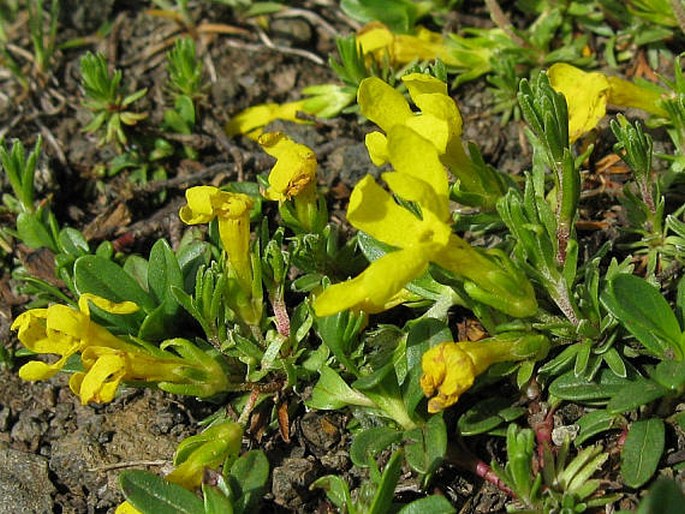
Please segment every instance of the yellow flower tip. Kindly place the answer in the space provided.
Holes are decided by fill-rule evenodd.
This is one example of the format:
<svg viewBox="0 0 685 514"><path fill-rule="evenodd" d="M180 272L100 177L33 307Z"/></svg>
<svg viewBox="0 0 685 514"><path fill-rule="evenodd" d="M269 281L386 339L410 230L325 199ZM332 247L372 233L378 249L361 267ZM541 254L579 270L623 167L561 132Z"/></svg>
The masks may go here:
<svg viewBox="0 0 685 514"><path fill-rule="evenodd" d="M82 359L87 372L78 372L72 375L69 382L70 389L80 397L82 405L86 405L91 402L98 403L109 403L114 399L118 386L125 376L128 368L126 352L100 347L89 347L82 353Z"/></svg>
<svg viewBox="0 0 685 514"><path fill-rule="evenodd" d="M356 36L356 41L365 56L373 56L377 59L381 59L387 56L393 64L404 65L416 60L433 60L440 57L447 65L456 65L460 63L452 54L449 47L445 43L442 35L421 27L417 29L416 34L402 34L396 35L380 22L372 22L363 27Z"/></svg>
<svg viewBox="0 0 685 514"><path fill-rule="evenodd" d="M78 305L81 312L87 315L91 314L89 304L91 303L100 309L113 314L130 314L138 311L139 307L135 303L130 301L118 302L114 302L94 294L88 293L83 293L79 298Z"/></svg>
<svg viewBox="0 0 685 514"><path fill-rule="evenodd" d="M373 164L379 167L388 162L389 158L387 146L387 139L385 135L377 131L369 133L365 136L365 143L371 160Z"/></svg>
<svg viewBox="0 0 685 514"><path fill-rule="evenodd" d="M262 134L259 139L259 143L266 153L276 158L277 162L272 169L268 179L270 186L265 193L266 199L281 201L285 201L311 190L315 187L317 167L317 161L315 153L309 147L295 142L281 132Z"/></svg>
<svg viewBox="0 0 685 514"><path fill-rule="evenodd" d="M438 412L456 403L461 395L471 387L476 377L476 369L470 355L462 350L458 343L450 342L444 342L426 351L422 358L422 367L423 373L420 384L425 396L430 398L428 405L428 412L433 413Z"/></svg>
<svg viewBox="0 0 685 514"><path fill-rule="evenodd" d="M394 40L394 34L383 24L379 22L373 22L362 27L356 36L356 41L361 50L364 55L372 54L377 52L390 50Z"/></svg>
<svg viewBox="0 0 685 514"><path fill-rule="evenodd" d="M18 331L17 337L24 346L31 348L31 342L40 340L46 337L46 327L47 309L32 309L19 315L11 325L11 329Z"/></svg>
<svg viewBox="0 0 685 514"><path fill-rule="evenodd" d="M62 365L56 364L51 365L38 361L32 361L23 365L19 370L18 374L21 379L27 381L32 381L45 380L50 378L56 374L61 369ZM61 361L60 364L64 364Z"/></svg>
<svg viewBox="0 0 685 514"><path fill-rule="evenodd" d="M569 138L572 143L582 135L596 127L601 119L605 115L607 103L610 92L610 85L606 76L597 72L587 72L566 63L556 63L550 67L547 73L552 87L563 94L568 106L569 128Z"/></svg>
<svg viewBox="0 0 685 514"><path fill-rule="evenodd" d="M363 115L376 124L382 129L387 132L393 126L400 123L404 123L406 119L414 115L403 95L396 90L384 81L377 77L368 77L362 80L358 89L357 100Z"/></svg>
<svg viewBox="0 0 685 514"><path fill-rule="evenodd" d="M297 113L306 110L305 106L306 100L301 100L282 104L272 103L261 104L250 107L240 112L229 121L225 127L225 131L229 136L246 135L252 139L257 140L260 136L264 127L273 121L280 120L290 121L298 123L306 123L307 121L299 118Z"/></svg>
<svg viewBox="0 0 685 514"><path fill-rule="evenodd" d="M209 223L215 216L231 219L238 219L249 213L253 206L254 202L248 195L223 191L217 187L209 186L196 186L186 190L187 205L180 208L179 215L182 221L187 224Z"/></svg>
<svg viewBox="0 0 685 514"><path fill-rule="evenodd" d="M642 86L617 77L608 77L608 81L610 86L609 103L619 106L631 107L641 109L651 114L667 118L668 114L659 104L664 91L657 87Z"/></svg>
<svg viewBox="0 0 685 514"><path fill-rule="evenodd" d="M132 505L128 502L126 501L119 505L115 511L115 514L142 514L142 512L137 509Z"/></svg>
<svg viewBox="0 0 685 514"><path fill-rule="evenodd" d="M412 99L416 99L419 95L426 94L432 94L447 95L448 91L446 83L428 74L415 72L416 73L410 73L401 77L402 82L406 85Z"/></svg>

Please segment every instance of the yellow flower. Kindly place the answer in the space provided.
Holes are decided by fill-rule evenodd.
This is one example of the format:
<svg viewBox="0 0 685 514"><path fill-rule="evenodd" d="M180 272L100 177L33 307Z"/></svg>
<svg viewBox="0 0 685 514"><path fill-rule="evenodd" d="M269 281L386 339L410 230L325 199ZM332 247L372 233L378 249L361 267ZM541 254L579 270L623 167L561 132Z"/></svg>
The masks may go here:
<svg viewBox="0 0 685 514"><path fill-rule="evenodd" d="M471 387L477 375L485 369L477 369L472 357L462 347L464 343L444 342L426 351L422 357L422 365L423 373L420 383L425 395L430 398L428 405L428 413L434 413L439 412L456 403L461 395Z"/></svg>
<svg viewBox="0 0 685 514"><path fill-rule="evenodd" d="M119 505L115 511L115 514L143 514L142 512L137 509L127 501L125 501Z"/></svg>
<svg viewBox="0 0 685 514"><path fill-rule="evenodd" d="M391 65L403 65L418 60L434 60L438 58L449 66L456 66L461 63L454 56L441 35L421 27L418 28L415 35L403 34L394 34L385 25L376 22L366 25L359 33L356 38L358 44L361 48L364 55L374 55L376 59L380 61L387 55Z"/></svg>
<svg viewBox="0 0 685 514"><path fill-rule="evenodd" d="M161 389L171 392L202 397L210 396L229 390L229 383L226 374L218 362L188 341L181 339L173 339L162 342L161 349L138 346L122 341L116 348L101 346L89 346L83 350L81 358L85 371L74 373L69 382L71 390L80 397L83 405L93 402L98 403L107 403L113 400L119 385L122 381L136 381L157 383ZM164 350L170 346L176 349L179 355Z"/></svg>
<svg viewBox="0 0 685 514"><path fill-rule="evenodd" d="M174 463L177 467L166 478L170 481L191 490L201 485L205 467L215 469L226 462L230 462L236 458L240 450L242 439L242 428L237 422L225 421L211 427L199 434L184 439L179 446L174 458Z"/></svg>
<svg viewBox="0 0 685 514"><path fill-rule="evenodd" d="M265 152L277 159L276 163L272 169L268 178L269 187L263 194L267 199L279 201L279 208L283 221L297 232L312 233L319 233L324 227L328 220L328 216L324 201L318 198L316 184L317 162L315 153L307 146L294 142L281 132L264 134L259 138L259 142Z"/></svg>
<svg viewBox="0 0 685 514"><path fill-rule="evenodd" d="M383 173L382 177L393 192L402 198L416 203L422 209L420 217L398 205L390 194L378 185L371 176L367 176L356 185L350 198L347 217L352 225L378 240L396 248L371 264L362 274L352 280L330 286L313 301L317 316L327 316L349 309L378 313L396 304L396 296L406 284L424 273L431 261L474 283L473 290L477 290L478 299L514 316L531 316L537 309L533 289L526 279L512 268L503 267L469 245L451 232L447 176L434 145L406 126L397 124L388 131L388 156L396 171Z"/></svg>
<svg viewBox="0 0 685 514"><path fill-rule="evenodd" d="M298 117L297 113L305 110L306 99L282 104L274 103L270 103L262 104L250 107L242 111L232 118L226 126L226 131L227 135L232 136L243 134L256 141L262 133L264 127L275 120L281 120L290 121L298 123L306 123L307 121Z"/></svg>
<svg viewBox="0 0 685 514"><path fill-rule="evenodd" d="M425 395L430 398L428 404L428 413L439 412L456 403L461 395L471 387L476 377L487 370L493 364L499 362L542 359L547 355L550 344L546 337L540 335L511 333L497 336L476 342L444 342L427 350L422 357L422 366L423 374L419 382Z"/></svg>
<svg viewBox="0 0 685 514"><path fill-rule="evenodd" d="M402 94L382 80L376 77L368 77L361 82L358 93L358 101L362 114L375 123L387 134L395 126L404 125L433 143L437 150L441 161L459 178L466 190L476 192L482 190L482 185L473 168L472 162L466 154L461 140L462 128L462 118L456 103L447 93L447 85L434 77L420 73L412 73L401 77L414 104L420 109L420 113L414 113ZM379 166L388 161L388 137L380 132L372 132L366 136L366 145L373 163Z"/></svg>
<svg viewBox="0 0 685 514"><path fill-rule="evenodd" d="M276 163L269 174L269 187L264 195L268 199L283 202L294 197L315 195L317 164L316 155L309 147L295 142L281 132L261 134L258 141L266 153L277 159Z"/></svg>
<svg viewBox="0 0 685 514"><path fill-rule="evenodd" d="M230 265L241 285L246 290L251 290L252 278L252 269L250 259L250 212L254 202L248 195L223 191L213 186L196 186L186 190L187 205L180 208L179 215L184 223L191 225L211 222L216 217L218 221L219 233L224 249L228 254Z"/></svg>
<svg viewBox="0 0 685 514"><path fill-rule="evenodd" d="M659 116L665 116L666 112L658 104L661 94L657 89L646 88L617 77L607 76L598 72L587 72L566 63L556 63L550 67L547 73L553 88L564 95L568 105L569 127L569 138L572 143L583 134L595 128L606 113L607 103L621 107L629 107L638 108Z"/></svg>
<svg viewBox="0 0 685 514"><path fill-rule="evenodd" d="M115 303L95 295L85 293L78 299L79 310L63 305L53 305L44 309L34 309L24 312L16 318L11 328L18 331L18 337L23 346L36 353L53 354L61 356L58 360L51 364L38 361L32 361L24 365L19 371L19 375L22 379L32 381L50 378L62 369L68 359L88 346L95 345L117 348L124 342L103 327L90 320L89 301L101 309L114 314L129 314L137 311L139 307L132 302Z"/></svg>
<svg viewBox="0 0 685 514"><path fill-rule="evenodd" d="M423 219L419 218L397 204L389 193L379 186L369 174L355 186L350 199L347 218L352 225L379 240L400 249L389 253L374 262L358 277L343 283L332 285L315 299L314 308L318 316L326 316L348 309L376 312L384 310L393 297L409 282L425 271L432 257L446 247L451 237L451 229L446 222L449 217L446 174L431 143L406 127L395 127L392 132L396 135L391 146L393 161L398 172L383 173L383 177L393 191L410 200L417 200L423 208ZM409 151L415 151L423 157L420 162L407 154L402 148Z"/></svg>

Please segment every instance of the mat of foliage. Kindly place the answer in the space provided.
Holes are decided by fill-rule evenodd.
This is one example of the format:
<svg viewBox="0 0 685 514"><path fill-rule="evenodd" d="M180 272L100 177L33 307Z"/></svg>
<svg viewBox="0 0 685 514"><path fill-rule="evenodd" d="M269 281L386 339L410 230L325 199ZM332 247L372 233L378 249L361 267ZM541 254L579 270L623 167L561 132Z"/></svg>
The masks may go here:
<svg viewBox="0 0 685 514"><path fill-rule="evenodd" d="M158 12L164 3L63 0L60 6L55 50L42 70L37 70L25 9L3 26L0 43L21 67L20 72L0 57L0 140L21 140L29 150L41 136L43 150L37 166L36 197L48 201L60 225L79 229L93 249L103 241L111 241L119 259L136 254L147 257L154 243L163 237L176 249L186 229L177 216L187 187L254 180L273 166L273 160L248 138L227 136L223 127L239 112L258 103L297 101L306 86L341 81L328 64L329 55L336 55L336 37L352 34L363 25L342 11L335 0L305 0L259 16L249 16L250 1L189 2L195 40L207 82L201 117L187 134L172 133L163 116L169 107L166 53L189 27ZM201 431L199 422L226 406L147 388L122 388L112 403L85 405L69 389L65 373L44 381L22 382L16 370L28 361L9 325L25 309L44 304L45 289L33 287L24 277L35 277L57 290L68 291L55 274L54 253L46 248L33 248L10 236L3 239L0 289L0 340L5 348L0 380L0 449L39 455L47 464L47 484L39 494L49 495L53 513L113 512L124 499L117 476L125 469L146 469L163 475L173 469L172 458L180 441ZM260 512L335 512L334 501L321 489L309 488L316 479L330 474L344 478L354 493L369 480L369 471L352 465L348 427L360 413L347 410L314 410L306 407L314 381L303 389L273 391L280 417L256 408L246 426L242 450L263 449L270 469L266 492L258 503ZM676 393L664 401L632 406L615 428L586 439L608 456L591 478L599 479L601 493L617 494L613 509L634 509L656 476L674 477L682 484L685 434L676 415L683 408ZM676 24L659 25L663 18L621 31L623 21L612 16L611 2L561 2L577 8L566 32L587 31L586 50L601 68L624 77L673 77L674 58L683 48L683 37ZM606 118L582 144L596 144L591 157L584 162L577 229L580 261L587 262L606 242L614 245L602 258L602 267L630 256L635 234L626 235L626 206L620 201L623 185L629 181L628 169L612 152L613 139ZM103 53L109 65L122 71L126 91L148 90L134 106L149 116L136 129L147 138L162 136L178 150L157 162L111 162L121 153L116 144L98 144L101 136L84 130L93 116L85 104L79 64L86 51ZM532 149L515 103L516 83L507 90L489 74L449 90L463 116L464 140L476 143L486 164L519 179L531 167ZM319 162L318 179L333 220L349 235L345 212L352 187L367 173L378 175L364 144L364 135L375 128L353 112L301 125L277 120L269 126L312 148ZM474 406L493 398L510 398L524 415L517 422L528 427L548 426L558 447L565 433L578 434L578 420L588 413L588 402L565 401L547 420L547 391L532 379L520 393L509 379L492 385L485 383L443 416L450 435L456 432L457 419ZM444 495L459 513L502 512L513 498L488 481L448 462L431 471L427 490L405 465L399 477L394 500L402 505L430 494ZM628 424L650 415L667 420L664 449L650 481L631 488L619 473ZM441 14L427 22L436 31L458 31L461 27L491 28L501 15L523 33L535 19L533 3L541 10L558 2L527 2L527 10L503 1L504 12L491 16L492 2L433 2ZM470 428L482 434L464 438L464 445L485 462L507 463L504 418L499 417L490 429ZM449 310L449 329L462 340L482 338L484 329L468 309ZM656 271L669 301L676 301L675 286L682 270L678 241L668 267ZM402 325L412 312L403 307L371 318L371 326ZM650 129L656 151L672 155L675 150L664 126ZM669 187L665 210L674 214L683 199L677 176ZM470 240L481 247L498 243L497 238L474 232ZM3 229L14 229L16 216L6 208L0 211ZM15 477L9 469L7 479L0 473L0 491L16 480L31 482L31 476ZM647 253L632 259L639 275L649 268ZM533 67L529 61L512 72L516 79L529 75ZM665 172L671 163L654 159L654 171ZM378 456L382 468L392 458L388 450ZM495 418L507 407L490 403ZM627 115L645 119L644 111L628 110ZM558 40L552 44L557 50L567 43ZM11 191L2 177L3 192Z"/></svg>

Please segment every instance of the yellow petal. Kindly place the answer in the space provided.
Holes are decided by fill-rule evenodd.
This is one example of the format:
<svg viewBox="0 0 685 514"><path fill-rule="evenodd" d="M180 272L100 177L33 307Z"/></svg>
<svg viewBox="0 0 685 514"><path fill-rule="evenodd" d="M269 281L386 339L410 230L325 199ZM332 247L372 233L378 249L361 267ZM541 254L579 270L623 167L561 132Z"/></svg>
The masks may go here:
<svg viewBox="0 0 685 514"><path fill-rule="evenodd" d="M620 106L638 108L655 115L666 117L668 113L660 107L659 103L662 93L657 89L652 89L635 84L617 77L608 77L610 88L608 102L615 105Z"/></svg>
<svg viewBox="0 0 685 514"><path fill-rule="evenodd" d="M365 136L365 144L369 153L370 158L374 165L381 166L387 162L389 158L387 147L387 139L385 135L377 131L369 133Z"/></svg>
<svg viewBox="0 0 685 514"><path fill-rule="evenodd" d="M320 317L327 316L349 309L371 312L379 312L385 310L387 303L409 282L424 272L428 264L427 254L431 250L419 246L392 252L371 263L365 271L355 278L329 287L315 299L313 304L316 315Z"/></svg>
<svg viewBox="0 0 685 514"><path fill-rule="evenodd" d="M261 129L270 123L278 119L300 123L306 123L306 121L297 117L297 112L305 110L306 99L298 101L281 104L273 103L262 104L250 107L239 113L230 120L226 126L225 130L228 136L234 136L240 134L244 134L256 140L261 133Z"/></svg>
<svg viewBox="0 0 685 514"><path fill-rule="evenodd" d="M32 361L25 364L18 370L19 377L26 381L31 381L44 380L50 378L60 371L66 362L65 357L52 364L48 364L38 361Z"/></svg>
<svg viewBox="0 0 685 514"><path fill-rule="evenodd" d="M99 356L95 362L85 374L80 382L80 386L77 394L80 396L82 404L85 405L92 401L98 403L107 403L113 400L116 391L119 384L126 372L126 358L119 352L115 351L110 353L105 353Z"/></svg>
<svg viewBox="0 0 685 514"><path fill-rule="evenodd" d="M50 339L61 337L71 338L75 340L81 340L86 336L90 322L89 317L81 312L64 305L57 304L49 307L47 311L46 323L47 325L47 334Z"/></svg>
<svg viewBox="0 0 685 514"><path fill-rule="evenodd" d="M606 106L610 88L609 82L605 75L596 72L588 73L566 63L556 63L550 67L547 73L553 88L563 94L567 101L569 120L569 138L572 143L580 136L596 127L600 120L606 114Z"/></svg>
<svg viewBox="0 0 685 514"><path fill-rule="evenodd" d="M220 190L212 186L197 186L187 189L185 193L187 204L180 209L179 214L182 221L187 224L197 224L210 222L216 215L213 203L213 200Z"/></svg>
<svg viewBox="0 0 685 514"><path fill-rule="evenodd" d="M393 57L396 63L401 64L406 64L416 60L422 60L427 61L439 58L447 65L459 65L460 63L452 53L449 47L445 45L442 35L428 30L422 27L419 27L416 35L402 34L396 36L393 46Z"/></svg>
<svg viewBox="0 0 685 514"><path fill-rule="evenodd" d="M380 23L370 23L361 29L359 33L356 37L356 41L361 50L364 55L381 51L390 51L394 41L394 34L384 25Z"/></svg>
<svg viewBox="0 0 685 514"><path fill-rule="evenodd" d="M126 301L117 303L93 294L87 293L82 293L78 301L80 311L86 314L89 314L89 303L93 303L97 307L109 313L116 314L130 314L138 311L139 307L134 302Z"/></svg>
<svg viewBox="0 0 685 514"><path fill-rule="evenodd" d="M18 331L17 337L27 348L32 349L35 342L39 341L46 338L46 325L47 309L32 309L19 315L11 325L11 329Z"/></svg>
<svg viewBox="0 0 685 514"><path fill-rule="evenodd" d="M413 101L416 103L416 99L421 95L426 94L438 94L447 95L448 92L446 83L432 76L422 73L411 73L403 76L401 79L406 86Z"/></svg>
<svg viewBox="0 0 685 514"><path fill-rule="evenodd" d="M408 200L418 202L423 209L430 209L440 220L447 220L449 216L448 180L446 171L438 156L438 152L430 140L426 139L407 127L397 126L388 133L388 151L391 162L398 174L386 173L383 176L395 193ZM416 183L417 179L423 183ZM416 180L407 180L411 178Z"/></svg>
<svg viewBox="0 0 685 514"><path fill-rule="evenodd" d="M119 505L115 511L115 514L142 514L142 512L137 509L132 505L128 502L126 501Z"/></svg>
<svg viewBox="0 0 685 514"><path fill-rule="evenodd" d="M414 116L404 96L378 77L369 77L361 81L359 88L357 100L363 115L375 123L386 132L396 124L404 123L407 118Z"/></svg>
<svg viewBox="0 0 685 514"><path fill-rule="evenodd" d="M272 169L268 178L270 186L265 195L269 199L281 201L288 200L297 195L307 188L313 187L316 179L317 162L315 153L308 147L294 142L281 132L263 134L259 139L259 143L266 153L276 158L277 162Z"/></svg>
<svg viewBox="0 0 685 514"><path fill-rule="evenodd" d="M407 210L399 206L388 192L379 186L371 176L367 175L354 188L350 198L347 215L347 219L354 227L367 233L376 239L390 245L397 247L403 247L417 238L423 227L420 220Z"/></svg>
<svg viewBox="0 0 685 514"><path fill-rule="evenodd" d="M469 355L461 349L459 343L444 342L426 351L422 357L422 367L423 373L420 383L425 395L429 397L434 396L428 402L428 412L433 413L438 412L456 403L461 395L472 386L476 376L476 371Z"/></svg>

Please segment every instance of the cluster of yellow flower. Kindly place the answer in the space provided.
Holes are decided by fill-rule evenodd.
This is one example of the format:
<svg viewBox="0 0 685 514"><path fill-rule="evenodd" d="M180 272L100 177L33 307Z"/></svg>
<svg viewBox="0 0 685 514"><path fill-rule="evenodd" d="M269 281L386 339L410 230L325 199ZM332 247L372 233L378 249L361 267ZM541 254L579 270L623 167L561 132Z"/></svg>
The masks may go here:
<svg viewBox="0 0 685 514"><path fill-rule="evenodd" d="M402 95L377 77L363 80L357 98L363 114L385 131L370 133L365 140L372 160L377 166L389 162L395 170L381 174L391 191L398 197L415 204L421 210L419 215L399 205L369 174L356 185L351 196L347 216L352 225L395 249L374 262L358 277L332 286L317 294L312 304L317 316L327 316L349 309L374 313L403 303L408 296L405 286L435 264L465 280L465 289L473 298L515 317L535 315L537 305L531 283L501 255L496 258L471 246L451 231L448 169L468 188L477 190L481 185L461 142L461 116L443 81L415 72L402 79L420 112L415 113ZM151 381L168 390L180 382L193 394L206 396L231 389L216 358L202 357L203 351L190 351L191 343L177 339L167 341L159 348L125 342L90 320L87 302L91 301L107 312L125 314L138 309L131 301L117 304L89 295L81 295L79 311L59 305L23 313L14 324L24 345L37 353L51 353L63 356L55 365L32 362L23 367L21 377L31 380L45 378L60 369L69 356L79 352L86 371L73 374L71 384L84 403L111 401L121 380ZM226 300L247 325L258 325L263 315L262 286L250 247L250 214L254 201L246 194L230 192L211 186L199 186L186 190L187 204L179 210L181 221L191 225L217 221L221 242L227 254L227 273L238 285L232 298ZM259 141L265 151L276 158L264 196L281 204L292 202L301 225L312 231L317 218L316 157L313 151L280 133L261 133ZM189 389L187 368L201 369L200 378ZM448 394L449 400L434 400L430 405L445 408L458 398ZM435 358L425 360L424 371L434 377ZM462 381L466 389L473 382L472 378ZM454 380L451 370L445 380ZM434 379L432 389L441 388ZM485 368L477 364L476 374ZM165 351L170 346L176 353ZM426 386L428 396L433 390Z"/></svg>
<svg viewBox="0 0 685 514"><path fill-rule="evenodd" d="M186 340L178 338L166 341L159 347L143 343L138 345L125 341L90 319L90 303L110 314L124 315L136 312L139 307L130 301L116 303L91 294L82 294L79 299L79 310L64 305L56 304L44 309L33 309L18 315L11 328L17 330L19 339L25 347L36 353L60 355L59 359L51 364L38 361L29 361L19 371L20 378L32 381L50 378L63 368L71 357L79 352L84 370L73 373L69 382L71 390L80 397L83 404L91 402L104 403L111 402L121 381L143 381L157 384L161 389L202 397L207 397L230 390L230 385L225 371L215 357Z"/></svg>

